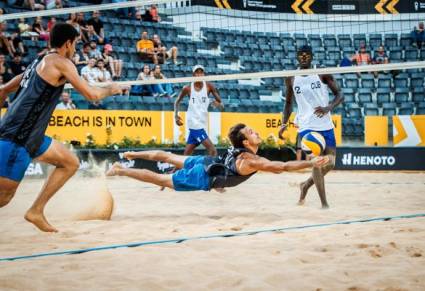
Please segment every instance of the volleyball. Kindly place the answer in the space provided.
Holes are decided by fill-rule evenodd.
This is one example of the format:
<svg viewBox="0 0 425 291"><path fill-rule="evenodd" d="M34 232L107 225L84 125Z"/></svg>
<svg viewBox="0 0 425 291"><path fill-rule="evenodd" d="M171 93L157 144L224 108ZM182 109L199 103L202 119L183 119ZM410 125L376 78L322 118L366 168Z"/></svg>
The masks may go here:
<svg viewBox="0 0 425 291"><path fill-rule="evenodd" d="M322 153L326 146L326 143L322 135L316 132L310 132L303 137L301 143L301 147L304 152L308 155L318 156Z"/></svg>

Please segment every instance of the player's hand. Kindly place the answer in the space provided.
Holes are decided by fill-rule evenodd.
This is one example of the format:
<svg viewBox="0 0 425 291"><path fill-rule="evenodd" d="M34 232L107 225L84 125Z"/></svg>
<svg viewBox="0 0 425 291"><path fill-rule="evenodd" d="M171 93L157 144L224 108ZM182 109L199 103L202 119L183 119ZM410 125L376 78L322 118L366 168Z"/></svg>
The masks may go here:
<svg viewBox="0 0 425 291"><path fill-rule="evenodd" d="M130 152L124 152L123 157L128 160L133 160L135 156L134 157L134 152L128 151Z"/></svg>
<svg viewBox="0 0 425 291"><path fill-rule="evenodd" d="M175 121L178 126L182 126L183 125L183 121L181 117L177 115L175 117Z"/></svg>
<svg viewBox="0 0 425 291"><path fill-rule="evenodd" d="M214 100L212 103L213 106L222 111L224 110L224 104L221 102L217 102L219 101Z"/></svg>
<svg viewBox="0 0 425 291"><path fill-rule="evenodd" d="M325 166L329 161L329 157L327 156L318 156L320 157L316 157L309 161L312 163L313 167L318 168Z"/></svg>
<svg viewBox="0 0 425 291"><path fill-rule="evenodd" d="M284 140L283 134L287 128L287 125L285 124L283 125L282 125L279 131L278 135L280 139Z"/></svg>
<svg viewBox="0 0 425 291"><path fill-rule="evenodd" d="M326 107L322 107L320 106L315 108L314 114L320 118L321 118L325 115L330 112L330 108L328 106Z"/></svg>

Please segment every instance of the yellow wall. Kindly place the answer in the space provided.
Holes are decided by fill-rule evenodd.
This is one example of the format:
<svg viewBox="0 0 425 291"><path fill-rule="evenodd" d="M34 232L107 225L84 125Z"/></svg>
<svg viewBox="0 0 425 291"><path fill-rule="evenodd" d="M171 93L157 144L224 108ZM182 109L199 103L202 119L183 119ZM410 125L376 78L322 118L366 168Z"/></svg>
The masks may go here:
<svg viewBox="0 0 425 291"><path fill-rule="evenodd" d="M365 145L372 146L376 145L379 146L388 146L388 116L365 116Z"/></svg>

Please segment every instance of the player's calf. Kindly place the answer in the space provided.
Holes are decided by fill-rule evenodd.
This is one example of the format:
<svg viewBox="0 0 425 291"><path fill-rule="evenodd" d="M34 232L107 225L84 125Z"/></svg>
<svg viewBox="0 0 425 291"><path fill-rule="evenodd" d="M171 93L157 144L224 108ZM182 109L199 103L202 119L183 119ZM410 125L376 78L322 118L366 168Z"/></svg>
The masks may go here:
<svg viewBox="0 0 425 291"><path fill-rule="evenodd" d="M11 201L15 194L16 190L17 189L0 189L0 208L5 206Z"/></svg>

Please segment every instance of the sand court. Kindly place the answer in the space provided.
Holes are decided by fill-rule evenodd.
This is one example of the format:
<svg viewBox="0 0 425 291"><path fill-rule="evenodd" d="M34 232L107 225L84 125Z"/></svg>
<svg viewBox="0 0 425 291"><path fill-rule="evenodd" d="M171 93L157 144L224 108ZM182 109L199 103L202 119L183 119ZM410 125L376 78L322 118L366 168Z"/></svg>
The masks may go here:
<svg viewBox="0 0 425 291"><path fill-rule="evenodd" d="M10 262L1 262L0 283L1 290L78 290L96 287L96 290L351 290L425 290L425 218L415 218L303 229L236 237L220 238L92 252L76 255L57 256ZM274 174L257 174L245 183L222 194L215 192L189 192L159 191L158 187L121 177L108 178L105 183L104 177L75 177L58 194L47 207L47 215L60 232L56 234L41 233L23 219L23 215L42 185L42 180L25 180L11 204L0 210L0 253L2 258L7 257L137 242L199 236L360 219L421 213L425 213L425 173L340 172L331 173L326 179L330 210L321 210L317 192L312 189L304 206L296 205L299 193L297 184L307 177L308 173ZM109 213L113 207L112 220L92 220L99 213Z"/></svg>

